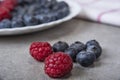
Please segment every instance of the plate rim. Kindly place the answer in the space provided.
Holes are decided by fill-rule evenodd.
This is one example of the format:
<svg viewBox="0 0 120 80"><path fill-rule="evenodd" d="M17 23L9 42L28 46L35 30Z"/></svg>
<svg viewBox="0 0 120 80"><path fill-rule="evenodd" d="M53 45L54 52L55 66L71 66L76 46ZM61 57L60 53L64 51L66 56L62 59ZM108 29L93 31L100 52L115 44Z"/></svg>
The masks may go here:
<svg viewBox="0 0 120 80"><path fill-rule="evenodd" d="M21 34L28 33L42 30L46 29L50 27L54 27L52 26L65 22L70 20L76 16L80 13L82 9L79 4L74 1L70 0L57 0L60 1L64 1L68 4L70 8L70 12L69 15L68 15L65 17L61 19L47 23L39 24L40 25L28 26L22 27L10 28L0 29L0 35L10 35ZM72 9L76 7L77 8L76 12L73 12L74 9ZM21 31L25 31L22 33L21 32ZM40 30L35 30L38 29Z"/></svg>

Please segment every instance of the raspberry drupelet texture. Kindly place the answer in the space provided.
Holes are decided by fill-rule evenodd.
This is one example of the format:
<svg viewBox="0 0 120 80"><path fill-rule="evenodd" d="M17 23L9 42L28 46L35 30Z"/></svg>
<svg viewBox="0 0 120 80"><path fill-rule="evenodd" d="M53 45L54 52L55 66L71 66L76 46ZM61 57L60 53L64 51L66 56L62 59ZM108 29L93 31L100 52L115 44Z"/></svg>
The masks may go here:
<svg viewBox="0 0 120 80"><path fill-rule="evenodd" d="M17 4L17 0L3 0L2 5L4 7L10 10L10 11L14 9Z"/></svg>
<svg viewBox="0 0 120 80"><path fill-rule="evenodd" d="M7 8L3 7L0 7L0 21L6 18L10 18L11 17L10 12Z"/></svg>
<svg viewBox="0 0 120 80"><path fill-rule="evenodd" d="M10 13L10 11L14 9L17 4L17 0L2 0L0 4L0 21L4 19L10 19L12 17Z"/></svg>
<svg viewBox="0 0 120 80"><path fill-rule="evenodd" d="M45 59L45 73L51 77L54 78L58 78L63 77L71 72L71 71L73 67L73 63L71 57L69 55L62 52L56 52L56 53L49 56Z"/></svg>
<svg viewBox="0 0 120 80"><path fill-rule="evenodd" d="M39 61L44 61L46 57L50 56L49 55L53 53L51 45L47 42L33 42L30 47L30 53L33 58Z"/></svg>

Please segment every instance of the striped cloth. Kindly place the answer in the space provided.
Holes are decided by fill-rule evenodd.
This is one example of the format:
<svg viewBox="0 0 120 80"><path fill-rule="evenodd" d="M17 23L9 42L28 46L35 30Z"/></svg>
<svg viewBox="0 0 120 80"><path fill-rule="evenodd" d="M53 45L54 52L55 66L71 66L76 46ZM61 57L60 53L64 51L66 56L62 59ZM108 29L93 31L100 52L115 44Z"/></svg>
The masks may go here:
<svg viewBox="0 0 120 80"><path fill-rule="evenodd" d="M120 0L73 0L76 1L83 9L82 13L81 13L77 16L81 18L87 19L98 22L110 24L118 26L120 26Z"/></svg>

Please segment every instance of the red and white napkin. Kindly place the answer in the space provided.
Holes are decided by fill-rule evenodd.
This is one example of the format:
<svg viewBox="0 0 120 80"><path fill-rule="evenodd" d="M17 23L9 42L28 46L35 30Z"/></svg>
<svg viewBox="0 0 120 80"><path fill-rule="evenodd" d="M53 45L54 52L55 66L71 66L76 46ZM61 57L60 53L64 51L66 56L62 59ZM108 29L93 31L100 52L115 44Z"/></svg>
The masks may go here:
<svg viewBox="0 0 120 80"><path fill-rule="evenodd" d="M78 17L91 20L93 21L97 21L98 22L110 24L118 26L120 26L120 0L72 0L75 1L81 6L83 10L82 9L82 13L79 14Z"/></svg>

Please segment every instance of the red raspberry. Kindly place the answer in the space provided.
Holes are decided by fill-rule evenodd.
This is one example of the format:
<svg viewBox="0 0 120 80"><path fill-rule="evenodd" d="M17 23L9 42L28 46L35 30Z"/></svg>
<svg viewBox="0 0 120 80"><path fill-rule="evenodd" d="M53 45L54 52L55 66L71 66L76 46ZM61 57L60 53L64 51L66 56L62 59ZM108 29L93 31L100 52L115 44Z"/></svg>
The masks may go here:
<svg viewBox="0 0 120 80"><path fill-rule="evenodd" d="M30 47L30 53L33 58L39 61L44 61L46 57L50 56L49 55L53 53L51 45L47 42L33 42Z"/></svg>
<svg viewBox="0 0 120 80"><path fill-rule="evenodd" d="M0 21L6 18L11 18L11 17L10 13L8 9L4 7L0 7Z"/></svg>
<svg viewBox="0 0 120 80"><path fill-rule="evenodd" d="M4 0L3 2L11 4L15 6L16 6L18 2L16 1L18 0Z"/></svg>
<svg viewBox="0 0 120 80"><path fill-rule="evenodd" d="M73 64L72 60L69 55L66 54L62 52L58 52L49 56L45 59L45 73L49 75L51 77L55 78L59 78L64 76L71 72L72 68L73 68Z"/></svg>
<svg viewBox="0 0 120 80"><path fill-rule="evenodd" d="M10 10L10 11L14 9L14 8L17 4L17 0L5 0L2 2L2 6Z"/></svg>

